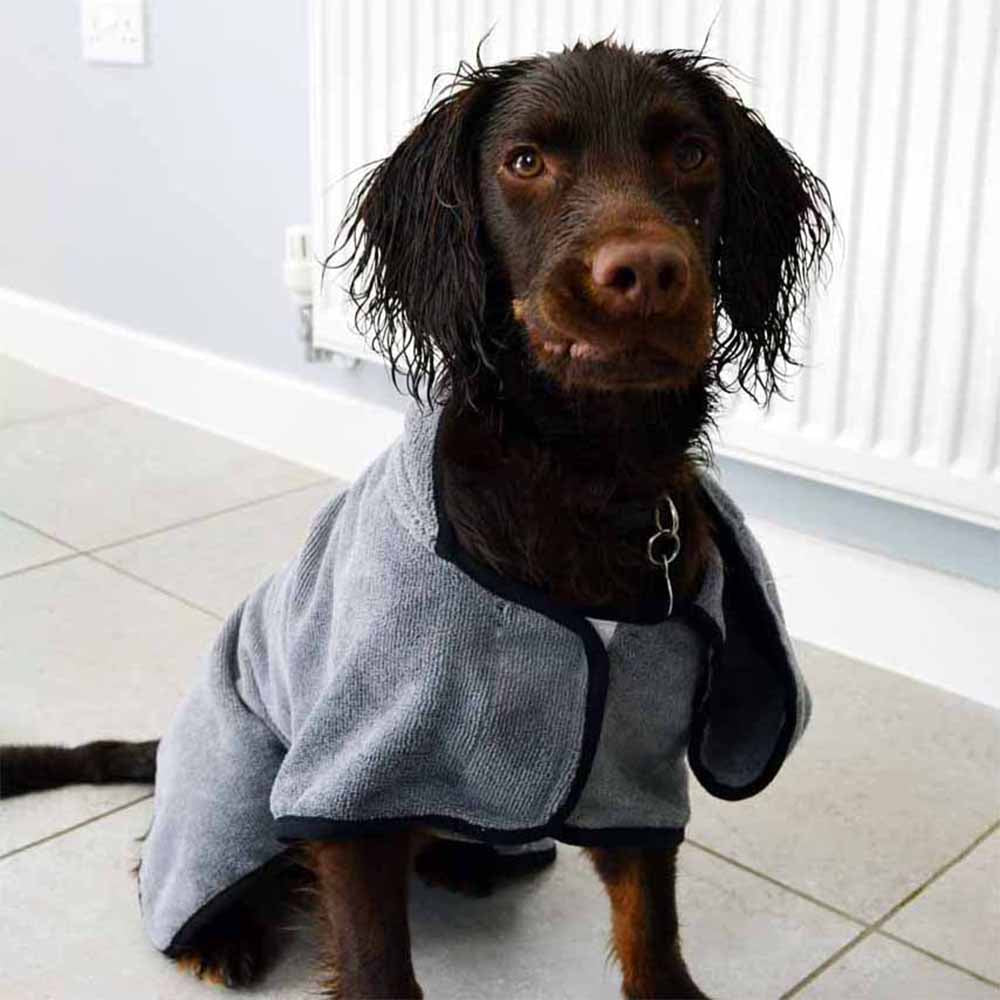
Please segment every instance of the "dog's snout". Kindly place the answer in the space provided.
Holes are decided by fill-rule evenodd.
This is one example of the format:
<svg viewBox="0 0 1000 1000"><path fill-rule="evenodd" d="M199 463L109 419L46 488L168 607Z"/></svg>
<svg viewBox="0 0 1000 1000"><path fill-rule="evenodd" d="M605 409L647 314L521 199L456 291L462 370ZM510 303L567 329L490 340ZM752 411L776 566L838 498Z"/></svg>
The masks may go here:
<svg viewBox="0 0 1000 1000"><path fill-rule="evenodd" d="M593 282L613 304L616 312L626 312L647 315L670 315L676 312L686 299L690 282L690 262L682 248L666 240L617 238L603 242L594 257L591 270Z"/></svg>

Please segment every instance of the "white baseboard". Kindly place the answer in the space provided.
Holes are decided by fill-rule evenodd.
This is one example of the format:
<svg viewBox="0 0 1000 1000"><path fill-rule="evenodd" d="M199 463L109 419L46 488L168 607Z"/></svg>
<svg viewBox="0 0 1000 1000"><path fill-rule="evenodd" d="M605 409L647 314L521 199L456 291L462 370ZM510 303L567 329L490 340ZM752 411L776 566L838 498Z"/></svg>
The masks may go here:
<svg viewBox="0 0 1000 1000"><path fill-rule="evenodd" d="M398 412L357 398L145 333L112 322L5 289L0 289L0 352L51 373L169 417L345 479L352 479L401 432L402 418Z"/></svg>
<svg viewBox="0 0 1000 1000"><path fill-rule="evenodd" d="M48 372L162 414L345 479L353 479L400 431L399 412L288 377L224 358L8 290L0 289L0 351ZM797 637L1000 708L996 652L1000 647L1000 595L994 589L760 521L755 524L778 580L791 632Z"/></svg>
<svg viewBox="0 0 1000 1000"><path fill-rule="evenodd" d="M1000 709L1000 592L984 585L799 532L759 518L751 518L752 527L768 557L792 634L809 642L917 679Z"/></svg>

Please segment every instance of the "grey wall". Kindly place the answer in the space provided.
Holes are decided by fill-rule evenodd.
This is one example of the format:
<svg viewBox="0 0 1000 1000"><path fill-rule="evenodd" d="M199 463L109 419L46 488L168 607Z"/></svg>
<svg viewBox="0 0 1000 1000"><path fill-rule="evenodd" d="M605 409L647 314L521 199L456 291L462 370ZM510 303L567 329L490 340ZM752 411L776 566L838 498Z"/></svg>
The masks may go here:
<svg viewBox="0 0 1000 1000"><path fill-rule="evenodd" d="M309 219L307 33L305 0L241 3L212 0L147 0L149 63L141 67L98 66L81 60L78 0L0 4L0 285L211 351L399 407L403 405L378 366L364 364L349 373L302 360L294 310L281 280L283 227ZM727 485L750 511L797 528L997 585L1000 574L1000 542L995 532L735 462L721 462Z"/></svg>
<svg viewBox="0 0 1000 1000"><path fill-rule="evenodd" d="M284 226L309 221L307 24L305 1L237 3L212 0L148 0L148 64L138 67L87 64L81 57L79 0L0 4L0 285L234 358L389 401L384 375L368 366L349 374L305 363L296 342L297 320L281 276Z"/></svg>

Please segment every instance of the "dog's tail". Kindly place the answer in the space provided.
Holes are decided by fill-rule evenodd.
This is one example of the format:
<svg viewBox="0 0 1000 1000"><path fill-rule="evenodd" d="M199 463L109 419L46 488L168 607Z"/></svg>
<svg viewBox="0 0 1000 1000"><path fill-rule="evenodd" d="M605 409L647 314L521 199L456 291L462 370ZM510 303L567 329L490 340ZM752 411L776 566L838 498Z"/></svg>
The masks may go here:
<svg viewBox="0 0 1000 1000"><path fill-rule="evenodd" d="M157 740L141 742L97 741L74 747L50 746L0 746L0 798L8 798L21 794L73 784L93 783L100 784L123 782L151 783L155 780Z"/></svg>

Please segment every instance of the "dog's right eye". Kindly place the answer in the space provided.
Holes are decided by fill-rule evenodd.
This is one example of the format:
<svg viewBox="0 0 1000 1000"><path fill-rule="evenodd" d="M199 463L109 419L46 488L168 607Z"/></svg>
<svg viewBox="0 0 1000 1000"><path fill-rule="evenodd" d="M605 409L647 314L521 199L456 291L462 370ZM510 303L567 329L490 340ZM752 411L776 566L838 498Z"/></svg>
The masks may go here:
<svg viewBox="0 0 1000 1000"><path fill-rule="evenodd" d="M538 150L532 147L519 147L512 152L506 163L507 169L516 176L522 179L531 179L540 175L544 170L544 162Z"/></svg>
<svg viewBox="0 0 1000 1000"><path fill-rule="evenodd" d="M709 153L705 145L697 140L690 138L684 138L675 145L673 153L675 163L681 170L686 172L695 170L699 167L708 159Z"/></svg>

